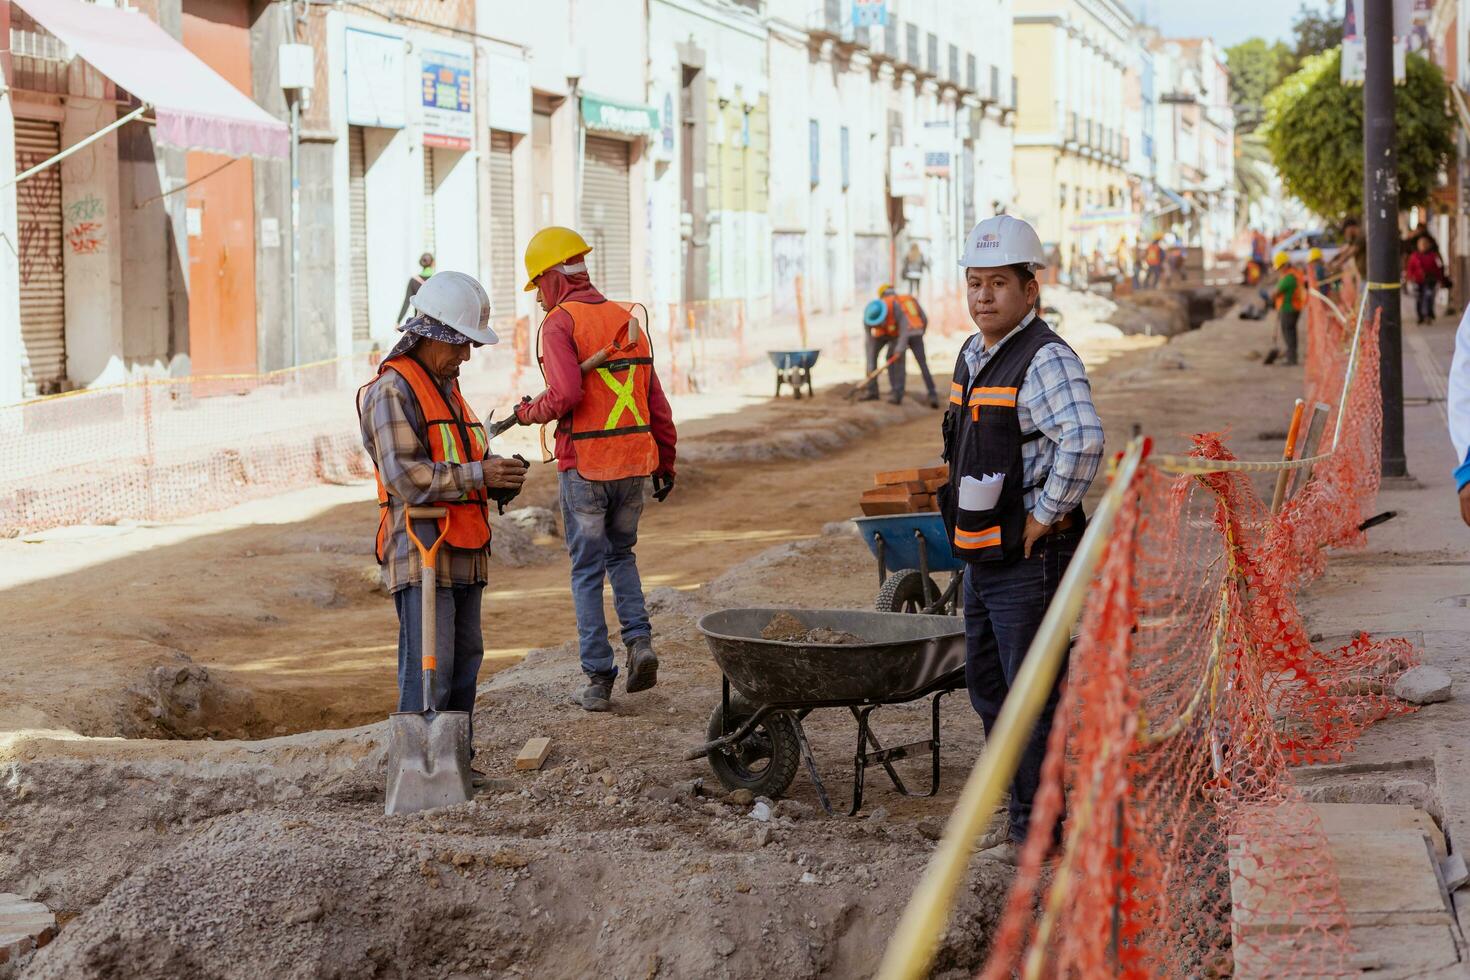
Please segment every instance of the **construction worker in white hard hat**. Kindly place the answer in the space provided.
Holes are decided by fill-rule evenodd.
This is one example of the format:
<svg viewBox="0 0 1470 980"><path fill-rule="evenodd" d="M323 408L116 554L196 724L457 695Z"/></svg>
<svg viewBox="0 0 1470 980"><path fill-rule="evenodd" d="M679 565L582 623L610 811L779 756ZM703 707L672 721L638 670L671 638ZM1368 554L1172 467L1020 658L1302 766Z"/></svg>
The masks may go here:
<svg viewBox="0 0 1470 980"><path fill-rule="evenodd" d="M414 532L426 545L444 537L436 559L436 687L428 700L433 709L472 712L484 649L481 631L481 600L488 573L490 535L488 508L490 500L506 501L518 494L528 471L524 461L490 455L484 428L460 392L457 375L473 349L499 342L490 324L491 302L480 282L465 273L446 271L429 277L410 299L417 314L399 328L404 335L379 366L377 377L360 390L357 398L362 440L376 470L380 516L374 550L399 617L398 666L400 712L422 709L422 570L418 551L410 543L405 520L408 506L434 505L447 512L442 519L414 521ZM482 786L484 775L475 770L473 782Z"/></svg>
<svg viewBox="0 0 1470 980"><path fill-rule="evenodd" d="M1104 457L1103 429L1093 405L1086 371L1078 355L1037 316L1039 288L1035 273L1044 266L1044 251L1036 231L1026 222L1004 214L979 222L966 239L960 264L965 268L968 312L979 330L966 341L957 360L943 427L944 457L951 472L938 500L955 555L966 563L963 594L967 643L966 680L971 700L989 736L1086 523L1081 504ZM1012 864L1027 834L1058 697L1054 687L1026 745L1011 788L1008 839L983 855ZM1050 832L1060 841L1060 819Z"/></svg>
<svg viewBox="0 0 1470 980"><path fill-rule="evenodd" d="M625 649L626 693L641 692L656 685L658 664L634 550L646 489L652 477L653 497L662 502L674 486L676 435L671 409L658 380L642 307L608 300L592 283L586 258L592 247L571 228L548 227L535 234L526 250L527 291L534 291L546 316L538 333L538 360L547 385L544 393L517 406L516 418L524 424L556 423L555 439L565 540L571 561L572 596L578 631L581 668L588 683L573 692L573 700L589 712L609 711L618 669L604 610L604 582L610 583ZM602 351L609 359L583 373L581 365Z"/></svg>

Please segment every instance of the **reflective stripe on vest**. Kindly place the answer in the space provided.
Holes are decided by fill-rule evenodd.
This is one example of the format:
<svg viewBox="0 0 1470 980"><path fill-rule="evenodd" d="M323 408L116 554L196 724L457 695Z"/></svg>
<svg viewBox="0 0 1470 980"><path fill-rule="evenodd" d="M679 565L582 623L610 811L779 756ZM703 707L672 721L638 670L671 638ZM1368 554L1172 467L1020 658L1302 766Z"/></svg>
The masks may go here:
<svg viewBox="0 0 1470 980"><path fill-rule="evenodd" d="M379 370L379 377L388 370L396 371L409 383L425 425L425 439L433 462L465 463L484 459L488 449L488 439L480 422L461 394L457 382L451 387L452 405L426 370L408 354L384 361ZM446 508L447 516L436 521L447 548L475 551L481 550L490 542L491 533L488 521L488 495L482 486L468 491L457 501L436 501L432 505ZM391 533L391 510L388 491L376 469L380 518L375 551L379 563L386 561L386 546Z"/></svg>
<svg viewBox="0 0 1470 980"><path fill-rule="evenodd" d="M647 476L658 467L658 449L652 435L649 399L654 370L651 346L646 328L640 329L637 341L629 341L627 326L634 317L633 306L609 301L595 304L570 302L558 306L572 318L574 346L579 363L600 351L609 350L612 358L583 378L583 395L571 414L570 436L576 446L576 470L586 479L604 481Z"/></svg>

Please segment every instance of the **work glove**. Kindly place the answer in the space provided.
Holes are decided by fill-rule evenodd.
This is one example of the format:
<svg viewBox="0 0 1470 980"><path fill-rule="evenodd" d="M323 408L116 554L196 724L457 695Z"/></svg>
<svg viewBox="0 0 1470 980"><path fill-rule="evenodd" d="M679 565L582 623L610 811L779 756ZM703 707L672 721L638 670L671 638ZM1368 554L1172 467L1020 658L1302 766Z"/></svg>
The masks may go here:
<svg viewBox="0 0 1470 980"><path fill-rule="evenodd" d="M489 499L496 503L498 514L504 514L507 505L511 502L520 494L522 486L508 488L486 487L486 493ZM517 459L529 470L529 462L519 454L514 454L511 458Z"/></svg>
<svg viewBox="0 0 1470 980"><path fill-rule="evenodd" d="M652 496L660 503L666 500L674 486L675 478L672 470L653 474L652 478L653 492Z"/></svg>
<svg viewBox="0 0 1470 980"><path fill-rule="evenodd" d="M530 396L524 395L518 404L512 410L513 415L521 425L526 425L530 424L521 417L521 409L531 404L533 400Z"/></svg>

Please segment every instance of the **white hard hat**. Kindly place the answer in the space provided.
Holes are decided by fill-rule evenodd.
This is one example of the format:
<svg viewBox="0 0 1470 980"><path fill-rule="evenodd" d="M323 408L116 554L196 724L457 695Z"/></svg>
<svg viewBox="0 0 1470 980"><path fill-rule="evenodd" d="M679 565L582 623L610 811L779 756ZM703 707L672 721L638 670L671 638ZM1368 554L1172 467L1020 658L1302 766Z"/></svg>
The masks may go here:
<svg viewBox="0 0 1470 980"><path fill-rule="evenodd" d="M498 343L499 337L489 325L492 312L491 302L483 286L473 276L457 271L437 272L426 280L409 302L417 311L442 323L476 343L491 345Z"/></svg>
<svg viewBox="0 0 1470 980"><path fill-rule="evenodd" d="M1045 267L1045 258L1040 238L1035 230L1028 222L1009 215L998 215L979 222L967 236L963 253L959 263L962 268L993 268L1024 264L1034 271Z"/></svg>

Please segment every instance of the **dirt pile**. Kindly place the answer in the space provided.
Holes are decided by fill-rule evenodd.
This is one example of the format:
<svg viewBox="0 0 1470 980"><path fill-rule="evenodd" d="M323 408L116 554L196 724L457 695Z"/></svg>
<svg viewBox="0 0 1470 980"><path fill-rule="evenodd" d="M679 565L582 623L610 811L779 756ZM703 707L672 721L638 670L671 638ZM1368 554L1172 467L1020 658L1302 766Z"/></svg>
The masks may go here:
<svg viewBox="0 0 1470 980"><path fill-rule="evenodd" d="M773 616L771 620L761 631L761 637L767 640L807 644L840 645L858 645L864 642L862 638L850 633L825 627L810 628L793 614L783 612Z"/></svg>
<svg viewBox="0 0 1470 980"><path fill-rule="evenodd" d="M901 798L879 774L868 783L868 809L855 820L822 816L809 780L801 777L784 800L741 800L722 791L705 762L681 762L684 749L698 744L718 697L718 675L692 623L705 612L735 606L779 605L820 570L824 588L808 597L824 606L862 606L871 598L870 557L860 539L835 534L774 549L694 594L661 592L655 627L662 667L659 686L641 695L616 694L612 714L592 717L570 705L566 695L578 674L572 644L539 651L482 686L475 721L477 759L494 778L489 792L462 806L410 817L382 816L382 726L248 743L118 743L103 757L84 743L32 743L0 771L10 848L0 858L0 882L80 916L32 960L27 976L172 975L333 977L416 974L428 963L430 976L766 976L778 962L783 976L868 974L932 849L946 804ZM1008 880L1007 869L977 865L942 953L945 970L970 974L979 965ZM806 723L830 791L841 797L854 728L845 712L816 712ZM951 699L945 714L944 781L953 795L979 749L980 727L967 706ZM926 704L877 711L879 737L903 742L928 736ZM514 751L535 734L553 737L552 757L540 773L514 773Z"/></svg>

